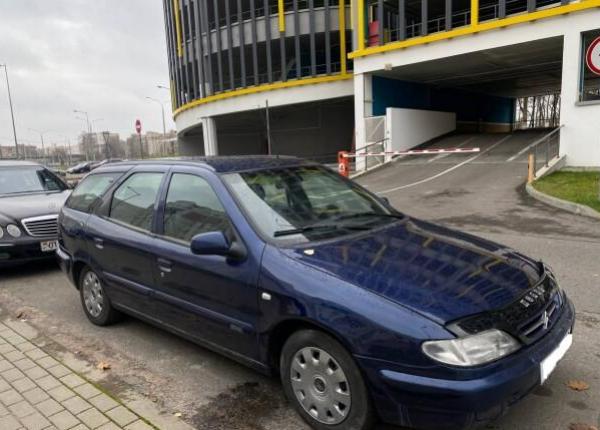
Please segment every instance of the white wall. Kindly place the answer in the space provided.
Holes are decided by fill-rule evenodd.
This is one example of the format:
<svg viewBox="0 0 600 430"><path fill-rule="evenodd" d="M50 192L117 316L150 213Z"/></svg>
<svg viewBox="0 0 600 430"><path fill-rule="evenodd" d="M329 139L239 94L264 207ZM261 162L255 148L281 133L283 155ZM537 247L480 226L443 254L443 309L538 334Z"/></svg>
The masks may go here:
<svg viewBox="0 0 600 430"><path fill-rule="evenodd" d="M456 130L456 114L447 112L397 108L386 108L386 134L388 138L389 145L388 150L395 151L404 151L419 145L437 137Z"/></svg>
<svg viewBox="0 0 600 430"><path fill-rule="evenodd" d="M561 155L566 155L566 164L572 166L600 166L600 104L596 102L579 104L578 100L581 53L581 32L589 29L600 28L600 22L597 21L590 26L568 27L564 37L562 83L561 94L561 123L565 126L561 129L560 142L560 149Z"/></svg>

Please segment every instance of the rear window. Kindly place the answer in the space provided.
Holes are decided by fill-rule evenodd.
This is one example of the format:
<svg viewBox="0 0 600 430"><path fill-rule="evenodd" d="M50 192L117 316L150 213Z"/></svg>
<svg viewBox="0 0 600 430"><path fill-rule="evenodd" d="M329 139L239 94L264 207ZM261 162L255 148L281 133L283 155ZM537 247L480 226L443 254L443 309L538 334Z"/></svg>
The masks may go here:
<svg viewBox="0 0 600 430"><path fill-rule="evenodd" d="M89 175L77 186L66 203L66 207L79 211L90 213L96 202L99 201L102 196L111 185L122 173L111 172L113 173L104 173Z"/></svg>

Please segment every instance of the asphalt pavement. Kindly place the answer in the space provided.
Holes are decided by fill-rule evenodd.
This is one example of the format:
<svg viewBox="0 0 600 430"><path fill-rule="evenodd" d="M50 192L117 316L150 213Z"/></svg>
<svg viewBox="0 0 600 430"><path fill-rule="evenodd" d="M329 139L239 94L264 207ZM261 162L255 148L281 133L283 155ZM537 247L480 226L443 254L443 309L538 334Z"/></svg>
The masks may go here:
<svg viewBox="0 0 600 430"><path fill-rule="evenodd" d="M573 346L547 383L511 409L507 415L488 427L495 429L567 429L574 423L600 426L600 222L547 207L531 198L523 191L527 168L524 154L507 162L538 135L534 132L509 137L502 135L454 136L436 143L437 147L454 146L470 138L467 146L481 146L481 155L453 170L475 154L404 158L358 179L365 186L388 197L394 206L408 214L485 237L542 259L553 267L562 285L577 307L577 324ZM286 403L277 380L264 377L240 365L173 335L131 318L111 327L102 328L91 325L82 313L78 293L53 263L39 267L29 266L0 272L0 315L21 316L50 339L46 349L67 362L74 360L93 364L102 361L111 363L110 371L93 373L97 382L114 396L134 402L149 401L158 412L166 416L178 416L192 427L203 430L303 430L307 428ZM582 380L590 386L586 391L576 391L567 386L570 380Z"/></svg>

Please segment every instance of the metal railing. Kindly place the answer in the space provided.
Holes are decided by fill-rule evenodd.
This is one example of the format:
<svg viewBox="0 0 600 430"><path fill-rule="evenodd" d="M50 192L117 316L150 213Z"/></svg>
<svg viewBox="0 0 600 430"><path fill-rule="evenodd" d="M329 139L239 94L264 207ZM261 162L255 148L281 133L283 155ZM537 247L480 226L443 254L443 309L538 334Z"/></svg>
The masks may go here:
<svg viewBox="0 0 600 430"><path fill-rule="evenodd" d="M363 157L364 165L357 165L357 159L355 159L354 165L352 170L364 172L379 166L385 163L385 156L377 156L373 157ZM368 143L368 144L362 147L356 148L355 153L358 154L370 152L385 152L385 144L390 138L383 138L383 139Z"/></svg>
<svg viewBox="0 0 600 430"><path fill-rule="evenodd" d="M504 15L501 16L499 3L481 5L479 8L479 21L481 22L500 18L506 16L523 13L528 11L527 0L507 0ZM424 35L422 27L422 21L407 18L404 38L402 38L399 17L397 14L390 14L390 17L385 21L388 25L386 31L390 32L390 42L422 36ZM469 8L454 12L451 16L451 29L459 27L471 25L471 11ZM445 16L439 16L427 21L427 34L446 31L446 20ZM561 0L537 0L536 5L536 11L541 8L556 7L562 5Z"/></svg>
<svg viewBox="0 0 600 430"><path fill-rule="evenodd" d="M560 144L559 133L564 125L560 125L531 144L529 148L529 182L535 179L537 173L541 167L548 167L550 162L554 159L559 157L560 151Z"/></svg>

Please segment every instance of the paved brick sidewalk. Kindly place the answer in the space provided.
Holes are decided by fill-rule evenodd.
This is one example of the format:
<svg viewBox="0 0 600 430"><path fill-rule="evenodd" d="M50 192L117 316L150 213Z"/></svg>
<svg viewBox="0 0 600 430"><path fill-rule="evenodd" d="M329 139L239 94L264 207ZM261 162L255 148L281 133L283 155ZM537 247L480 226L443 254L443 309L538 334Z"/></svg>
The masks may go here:
<svg viewBox="0 0 600 430"><path fill-rule="evenodd" d="M130 409L101 391L5 324L0 322L0 430L41 429L80 430L89 429L112 430L118 429L135 430L149 430L154 429Z"/></svg>

